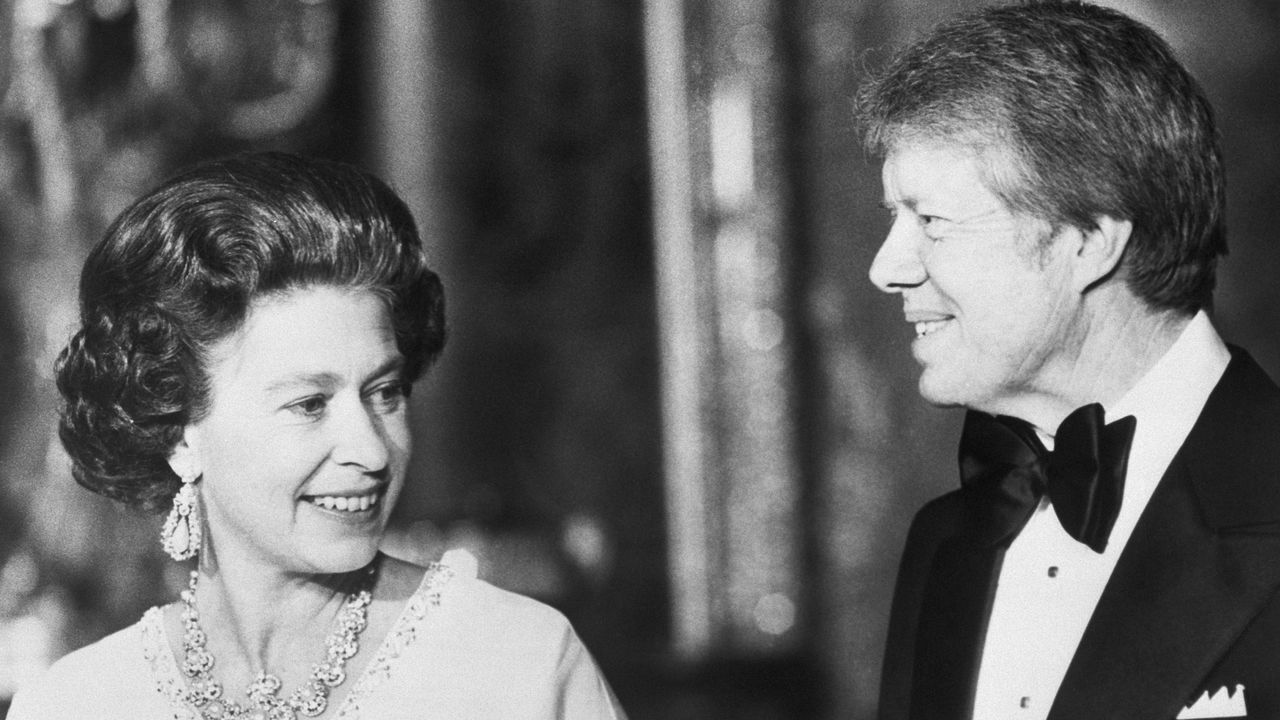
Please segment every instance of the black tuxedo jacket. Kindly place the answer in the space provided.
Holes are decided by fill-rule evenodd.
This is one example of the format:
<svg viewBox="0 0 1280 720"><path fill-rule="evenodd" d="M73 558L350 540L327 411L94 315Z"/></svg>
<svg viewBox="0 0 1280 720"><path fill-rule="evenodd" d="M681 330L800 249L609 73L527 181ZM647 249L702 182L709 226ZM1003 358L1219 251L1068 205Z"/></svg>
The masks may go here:
<svg viewBox="0 0 1280 720"><path fill-rule="evenodd" d="M1182 447L1178 451L1146 507L1096 607L1050 711L1048 720L1170 720L1205 691L1243 684L1249 718L1280 719L1280 493L1280 390L1246 352L1232 347L1233 358ZM931 574L969 571L948 564L962 527L962 504L955 491L929 503L917 514L908 536L892 608L880 696L880 720L935 719L936 712L912 704L913 663L924 607L945 615L949 598L926 599ZM924 628L952 627L933 618L923 618ZM975 632L985 633L985 616Z"/></svg>

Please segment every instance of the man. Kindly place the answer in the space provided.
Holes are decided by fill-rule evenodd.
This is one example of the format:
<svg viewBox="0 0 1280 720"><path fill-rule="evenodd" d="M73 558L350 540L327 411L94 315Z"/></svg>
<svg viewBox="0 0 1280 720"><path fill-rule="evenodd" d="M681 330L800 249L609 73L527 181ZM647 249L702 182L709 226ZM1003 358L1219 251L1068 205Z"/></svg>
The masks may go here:
<svg viewBox="0 0 1280 720"><path fill-rule="evenodd" d="M884 202L894 220L869 272L873 283L903 300L906 321L914 325L913 355L922 368L918 390L930 403L968 408L961 444L962 488L925 505L911 527L894 597L881 692L882 719L1012 718L1166 720L1178 717L1280 717L1280 391L1244 350L1224 345L1208 318L1217 257L1225 253L1223 170L1211 108L1198 86L1155 32L1118 12L1075 2L1053 1L987 9L945 24L901 53L859 94L859 112L870 150L883 157Z"/></svg>

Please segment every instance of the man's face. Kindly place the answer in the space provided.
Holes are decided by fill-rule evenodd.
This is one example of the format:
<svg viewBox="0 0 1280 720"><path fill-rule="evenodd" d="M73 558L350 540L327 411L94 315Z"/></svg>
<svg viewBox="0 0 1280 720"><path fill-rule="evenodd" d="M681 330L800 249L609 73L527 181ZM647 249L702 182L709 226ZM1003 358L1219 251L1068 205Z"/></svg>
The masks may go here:
<svg viewBox="0 0 1280 720"><path fill-rule="evenodd" d="M939 405L958 405L991 412L1014 413L1029 396L1052 392L1069 376L1082 330L1079 293L1072 290L1065 243L1042 244L1052 230L1045 221L1014 213L983 184L982 158L964 146L940 144L906 144L895 147L884 160L883 177L885 205L893 215L893 224L870 269L870 278L881 290L902 295L906 322L914 324L913 355L923 370L918 387L924 399Z"/></svg>

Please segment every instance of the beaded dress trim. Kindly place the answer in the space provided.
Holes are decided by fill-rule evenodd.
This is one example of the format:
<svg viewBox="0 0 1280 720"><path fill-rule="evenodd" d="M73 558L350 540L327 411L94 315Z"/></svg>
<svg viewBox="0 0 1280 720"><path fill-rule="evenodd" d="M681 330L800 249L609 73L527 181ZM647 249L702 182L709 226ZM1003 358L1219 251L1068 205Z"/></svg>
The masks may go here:
<svg viewBox="0 0 1280 720"><path fill-rule="evenodd" d="M396 659L419 638L427 616L439 606L444 589L455 576L454 564L461 565L460 570L465 574L474 567L474 561L464 557L460 563L449 563L454 552L450 552L439 562L430 565L421 583L397 619L374 657L343 700L333 717L354 720L359 717L361 703L374 693L391 676ZM199 720L199 713L187 700L188 687L171 651L163 620L163 609L153 606L144 615L140 623L142 651L158 690L169 702L175 720Z"/></svg>

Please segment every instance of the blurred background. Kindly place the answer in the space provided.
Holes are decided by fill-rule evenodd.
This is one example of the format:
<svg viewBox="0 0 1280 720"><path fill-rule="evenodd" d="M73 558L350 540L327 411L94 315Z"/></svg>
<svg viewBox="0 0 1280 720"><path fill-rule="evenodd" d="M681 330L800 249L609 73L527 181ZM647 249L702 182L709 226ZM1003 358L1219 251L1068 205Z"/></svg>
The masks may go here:
<svg viewBox="0 0 1280 720"><path fill-rule="evenodd" d="M476 553L487 580L558 606L574 623L634 719L871 718L892 580L908 520L920 503L952 486L959 415L920 402L899 304L875 292L864 275L884 230L877 165L862 155L849 120L850 96L868 67L937 19L980 3L951 0L11 0L0 4L0 513L0 718L14 689L54 659L136 620L146 607L174 599L182 574L158 550L159 519L123 510L75 486L56 438L51 366L74 323L77 271L88 248L129 201L186 163L243 149L286 149L354 162L387 178L413 206L448 293L452 335L445 356L414 394L417 456L387 551L424 561L458 545ZM1280 202L1280 6L1270 0L1130 0L1111 3L1159 28L1206 87L1219 111L1229 169L1231 254L1221 270L1216 318L1222 331L1280 377Z"/></svg>

